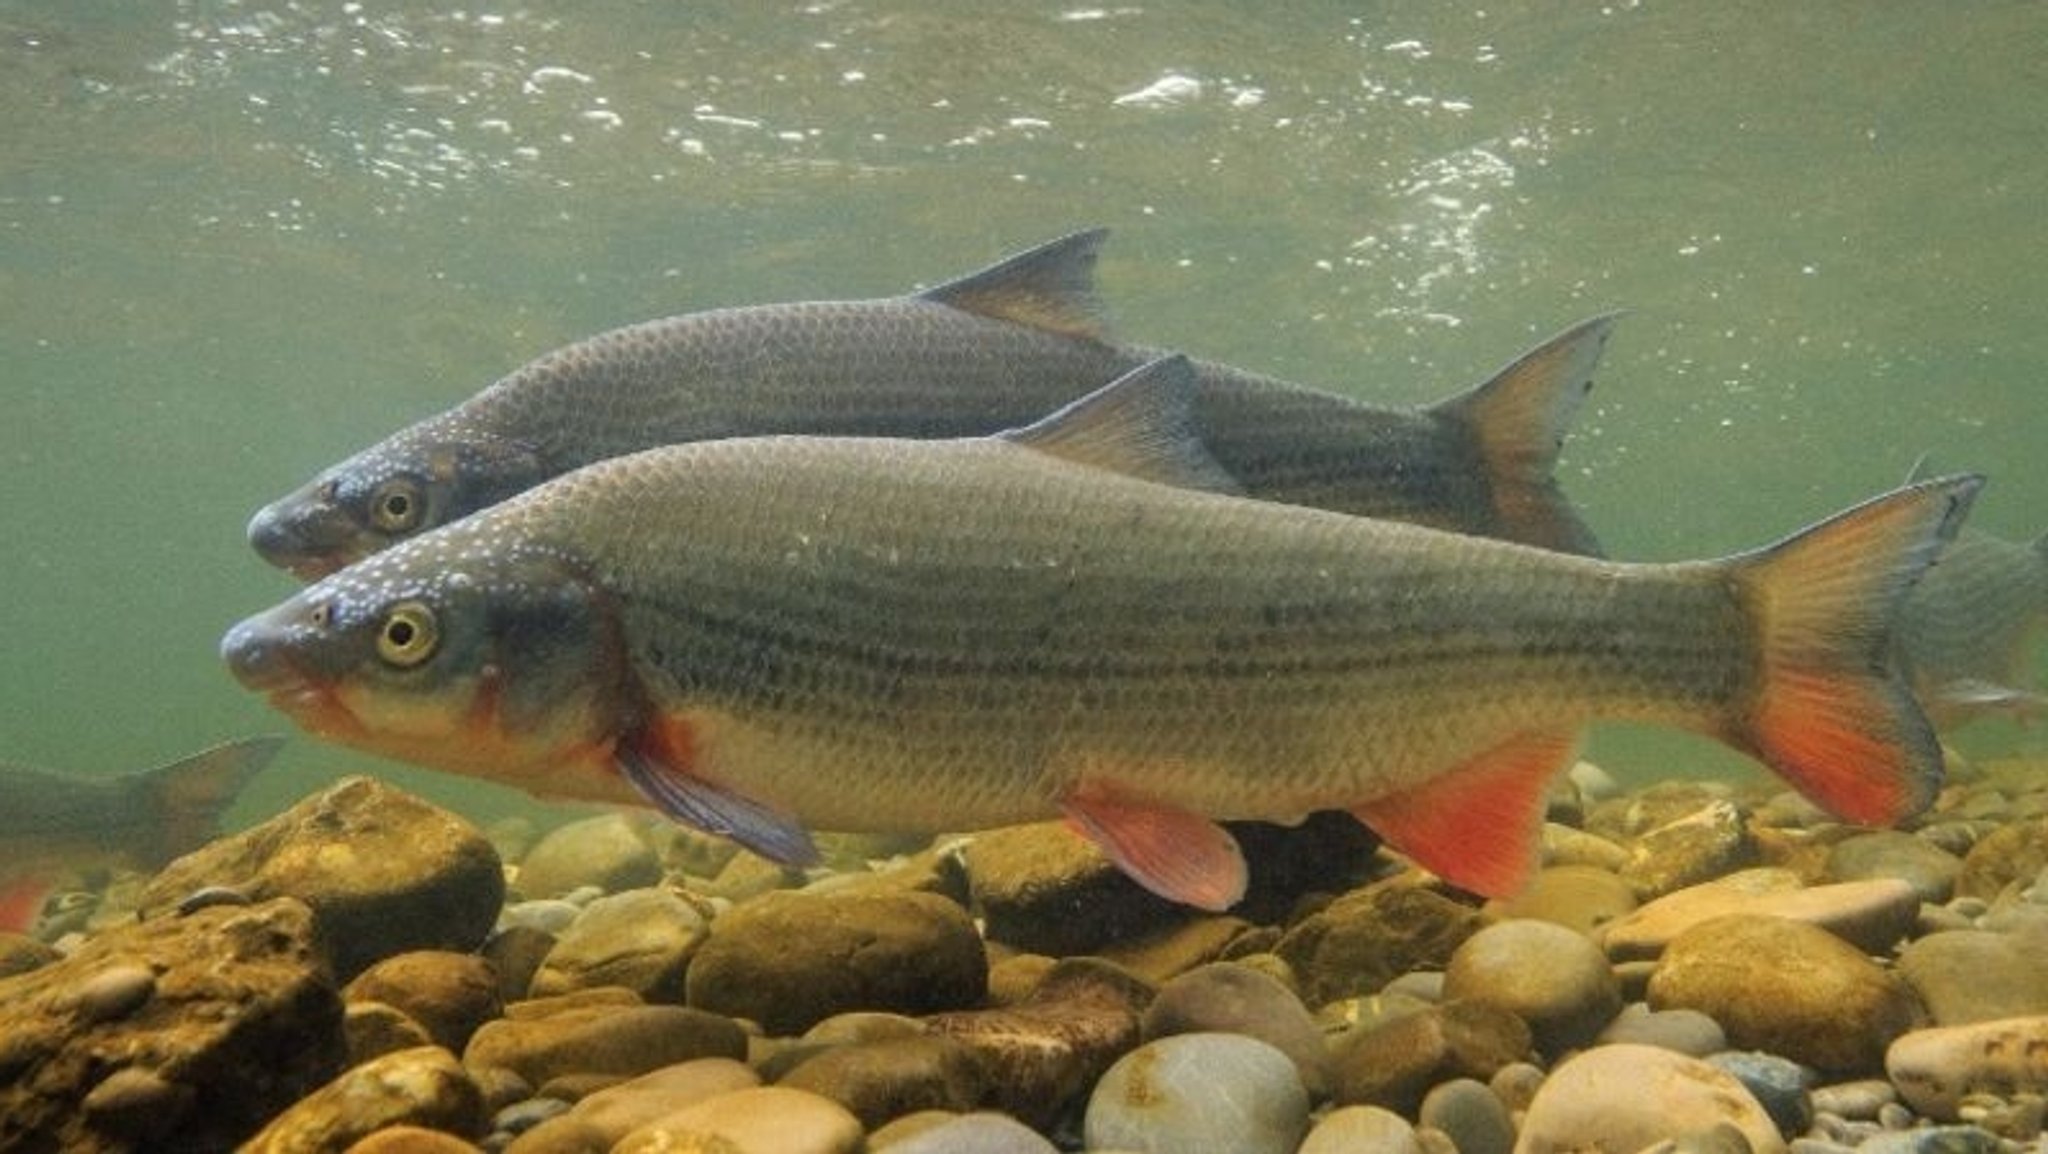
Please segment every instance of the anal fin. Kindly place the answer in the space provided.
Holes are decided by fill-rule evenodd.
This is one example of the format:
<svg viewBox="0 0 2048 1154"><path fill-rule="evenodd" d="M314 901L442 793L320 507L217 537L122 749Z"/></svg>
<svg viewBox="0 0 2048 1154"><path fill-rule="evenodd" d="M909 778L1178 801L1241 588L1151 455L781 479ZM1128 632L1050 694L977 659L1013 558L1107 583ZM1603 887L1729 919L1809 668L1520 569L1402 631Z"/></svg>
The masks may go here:
<svg viewBox="0 0 2048 1154"><path fill-rule="evenodd" d="M1576 733L1533 732L1521 734L1414 789L1354 806L1352 812L1394 848L1452 884L1490 898L1509 895L1521 888L1537 863L1546 791L1553 776L1573 755L1579 741Z"/></svg>
<svg viewBox="0 0 2048 1154"><path fill-rule="evenodd" d="M1232 835L1212 820L1195 813L1161 805L1125 801L1091 792L1068 798L1061 807L1069 822L1098 847L1125 873L1148 890L1166 899L1218 913L1242 901L1247 885L1247 868L1240 848Z"/></svg>

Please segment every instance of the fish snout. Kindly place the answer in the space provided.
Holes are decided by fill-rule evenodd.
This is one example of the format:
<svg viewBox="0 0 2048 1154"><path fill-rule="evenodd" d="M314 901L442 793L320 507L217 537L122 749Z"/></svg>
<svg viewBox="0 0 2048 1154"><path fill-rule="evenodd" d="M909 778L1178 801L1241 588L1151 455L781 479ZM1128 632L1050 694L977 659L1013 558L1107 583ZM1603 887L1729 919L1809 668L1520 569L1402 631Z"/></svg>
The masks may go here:
<svg viewBox="0 0 2048 1154"><path fill-rule="evenodd" d="M309 503L303 496L295 495L264 506L253 515L247 527L247 540L258 555L274 566L288 570L303 581L313 581L341 567L348 559L343 550L353 535L341 511L327 504Z"/></svg>
<svg viewBox="0 0 2048 1154"><path fill-rule="evenodd" d="M233 675L248 689L260 692L273 692L304 684L304 675L291 660L289 630L272 621L268 613L247 619L232 627L224 636L220 645L221 657Z"/></svg>

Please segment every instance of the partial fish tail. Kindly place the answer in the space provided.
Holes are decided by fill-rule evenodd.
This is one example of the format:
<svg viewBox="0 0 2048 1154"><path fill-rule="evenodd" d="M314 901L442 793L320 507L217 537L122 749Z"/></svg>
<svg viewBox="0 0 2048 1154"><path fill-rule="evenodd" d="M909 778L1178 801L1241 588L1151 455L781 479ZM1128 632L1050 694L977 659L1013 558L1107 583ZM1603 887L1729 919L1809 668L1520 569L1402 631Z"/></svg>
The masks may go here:
<svg viewBox="0 0 2048 1154"><path fill-rule="evenodd" d="M1436 416L1464 429L1483 461L1491 487L1499 536L1558 551L1599 556L1599 541L1558 486L1555 470L1565 437L1592 385L1592 376L1620 313L1588 319L1537 346L1477 387L1440 403L1431 410Z"/></svg>
<svg viewBox="0 0 2048 1154"><path fill-rule="evenodd" d="M1837 816L1862 825L1888 826L1923 810L1933 800L1942 780L1943 752L1895 657L1892 630L1904 598L1955 534L1984 479L1969 475L1918 482L1862 504L1774 545L1731 561L1730 575L1753 609L1761 637L1759 686L1745 715L1732 719L1724 738L1759 757L1811 799Z"/></svg>
<svg viewBox="0 0 2048 1154"><path fill-rule="evenodd" d="M133 775L147 793L156 819L152 846L136 847L137 856L154 863L166 861L194 849L215 835L219 818L251 778L273 757L285 739L277 736L260 736L228 742L183 759Z"/></svg>

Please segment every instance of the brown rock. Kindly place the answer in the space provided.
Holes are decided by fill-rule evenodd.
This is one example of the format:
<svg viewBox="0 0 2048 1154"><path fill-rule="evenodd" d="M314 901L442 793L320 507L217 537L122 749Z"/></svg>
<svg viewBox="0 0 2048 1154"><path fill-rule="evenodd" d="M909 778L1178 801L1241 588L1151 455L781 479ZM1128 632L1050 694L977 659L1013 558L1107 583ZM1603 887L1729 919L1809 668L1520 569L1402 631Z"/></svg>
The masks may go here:
<svg viewBox="0 0 2048 1154"><path fill-rule="evenodd" d="M1685 887L1705 882L1751 865L1758 861L1758 849L1748 830L1743 811L1730 801L1717 801L1641 834L1632 847L1631 859L1618 871L1642 900L1650 900Z"/></svg>
<svg viewBox="0 0 2048 1154"><path fill-rule="evenodd" d="M709 1057L744 1058L747 1038L736 1023L719 1015L677 1006L570 1004L542 1016L502 1019L485 1024L476 1032L464 1054L464 1063L474 1068L497 1066L512 1070L536 1087L562 1076L590 1074L629 1077L690 1060Z"/></svg>
<svg viewBox="0 0 2048 1154"><path fill-rule="evenodd" d="M2031 883L2048 865L2048 817L2039 817L1999 827L1979 840L1966 855L1955 888L1956 896L1992 899L2012 883Z"/></svg>
<svg viewBox="0 0 2048 1154"><path fill-rule="evenodd" d="M1186 909L1146 891L1121 872L1099 849L1061 822L1053 821L1002 828L978 834L964 852L974 907L982 911L989 938L1022 951L1057 956L1092 953L1113 941L1146 934L1187 917Z"/></svg>
<svg viewBox="0 0 2048 1154"><path fill-rule="evenodd" d="M1481 912L1427 888L1395 880L1348 893L1292 927L1273 949L1298 974L1306 1003L1312 1007L1354 995L1372 993L1403 973L1420 969L1442 969L1457 946L1487 922Z"/></svg>
<svg viewBox="0 0 2048 1154"><path fill-rule="evenodd" d="M833 1101L807 1092L775 1085L733 1091L698 1102L648 1123L628 1134L613 1149L613 1154L851 1154L862 1146L863 1132L858 1119Z"/></svg>
<svg viewBox="0 0 2048 1154"><path fill-rule="evenodd" d="M1489 904L1488 913L1505 918L1522 918L1550 922L1586 935L1634 911L1639 904L1633 887L1609 869L1586 865L1555 865L1539 871L1527 886L1511 899Z"/></svg>
<svg viewBox="0 0 2048 1154"><path fill-rule="evenodd" d="M516 888L527 899L558 897L589 885L609 894L656 884L661 878L661 863L642 830L649 819L636 815L614 813L573 821L551 830L538 841L519 863Z"/></svg>
<svg viewBox="0 0 2048 1154"><path fill-rule="evenodd" d="M682 1003L686 967L709 933L704 914L669 890L647 887L596 899L561 933L531 980L530 993L537 998L595 986L615 986L632 989L648 1002Z"/></svg>
<svg viewBox="0 0 2048 1154"><path fill-rule="evenodd" d="M1900 952L1896 970L1918 992L1936 1025L1952 1026L1997 1019L2048 1014L2048 946L2039 934L2022 935L1975 930L1935 932L1912 942Z"/></svg>
<svg viewBox="0 0 2048 1154"><path fill-rule="evenodd" d="M145 918L174 909L191 893L211 887L228 887L257 902L284 895L298 898L313 910L320 942L339 980L348 980L378 960L413 949L473 950L489 932L504 898L501 864L487 839L466 821L372 778L350 777L248 831L218 840L172 863L149 884L138 907Z"/></svg>
<svg viewBox="0 0 2048 1154"><path fill-rule="evenodd" d="M445 1132L412 1125L399 1125L378 1130L347 1147L345 1154L484 1154L481 1147Z"/></svg>
<svg viewBox="0 0 2048 1154"><path fill-rule="evenodd" d="M1459 1076L1486 1081L1503 1067L1531 1059L1532 1039L1528 1026L1513 1013L1480 1003L1450 1002L1399 1016L1377 1027L1348 1036L1336 1048L1332 1058L1333 1100L1341 1104L1376 1105L1412 1118L1428 1090L1437 1083Z"/></svg>
<svg viewBox="0 0 2048 1154"><path fill-rule="evenodd" d="M1582 934L1554 923L1528 919L1511 919L1483 928L1458 947L1444 972L1443 997L1447 1000L1467 1000L1491 1005L1515 1014L1528 1025L1538 1048L1552 1057L1588 1043L1622 1010L1621 988L1604 953Z"/></svg>
<svg viewBox="0 0 2048 1154"><path fill-rule="evenodd" d="M1813 925L1833 933L1868 953L1884 953L1912 928L1919 911L1919 898L1910 883L1888 878L1805 887L1788 871L1768 868L1743 871L1668 894L1609 924L1599 936L1610 956L1618 960L1654 958L1679 934L1703 921L1733 913L1783 918Z"/></svg>
<svg viewBox="0 0 2048 1154"><path fill-rule="evenodd" d="M1919 999L1902 979L1872 962L1863 952L1820 928L1786 919L1737 914L1701 922L1671 941L1649 982L1648 999L1653 1009L1690 1008L1706 1014L1722 1026L1732 1046L1766 1051L1834 1074L1857 1075L1880 1068L1886 1045L1925 1018Z"/></svg>
<svg viewBox="0 0 2048 1154"><path fill-rule="evenodd" d="M1582 1151L1634 1152L1658 1149L1657 1143L1681 1135L1703 1134L1725 1124L1735 1128L1753 1154L1781 1154L1787 1146L1767 1112L1735 1077L1703 1061L1656 1047L1614 1043L1584 1051L1561 1064L1540 1087L1523 1118L1514 1154L1575 1154Z"/></svg>
<svg viewBox="0 0 2048 1154"><path fill-rule="evenodd" d="M987 1074L977 1051L963 1042L942 1035L882 1040L834 1047L799 1064L776 1084L808 1091L840 1103L860 1119L864 1127L872 1130L899 1116L923 1109L966 1111L981 1105L989 1090Z"/></svg>
<svg viewBox="0 0 2048 1154"><path fill-rule="evenodd" d="M381 1002L359 1000L346 1003L344 1011L344 1031L349 1065L355 1066L387 1054L436 1044L425 1028L395 1007Z"/></svg>
<svg viewBox="0 0 2048 1154"><path fill-rule="evenodd" d="M1885 1071L1903 1099L1919 1113L1943 1121L1958 1121L1965 1099L1981 1093L2008 1099L2023 1095L2048 1096L2048 1015L1983 1021L1961 1026L1926 1029L1905 1034L1892 1042L1885 1059Z"/></svg>
<svg viewBox="0 0 2048 1154"><path fill-rule="evenodd" d="M347 1001L370 1000L396 1007L426 1030L432 1042L459 1053L479 1025L500 1016L504 1010L494 966L478 955L439 951L413 951L382 960L348 984L343 994Z"/></svg>
<svg viewBox="0 0 2048 1154"><path fill-rule="evenodd" d="M965 911L948 900L925 893L814 895L780 890L746 902L719 917L689 966L685 987L690 1005L759 1022L770 1034L794 1034L835 1013L865 1008L914 1014L978 1005L986 992L987 964L980 937Z"/></svg>
<svg viewBox="0 0 2048 1154"><path fill-rule="evenodd" d="M90 940L73 956L0 981L0 1149L99 1151L230 1148L341 1068L344 1057L341 1004L315 946L312 916L297 900L279 899L255 906L226 906L135 924Z"/></svg>
<svg viewBox="0 0 2048 1154"><path fill-rule="evenodd" d="M452 1054L436 1045L389 1054L352 1068L282 1113L239 1150L239 1154L339 1154L376 1131L391 1126L418 1126L460 1135L480 1133L484 1120L481 1093Z"/></svg>
<svg viewBox="0 0 2048 1154"><path fill-rule="evenodd" d="M751 1068L730 1058L704 1058L667 1066L582 1097L568 1114L603 1137L604 1150L638 1127L670 1113L721 1094L758 1085L760 1080ZM516 1148L507 1154L521 1154Z"/></svg>

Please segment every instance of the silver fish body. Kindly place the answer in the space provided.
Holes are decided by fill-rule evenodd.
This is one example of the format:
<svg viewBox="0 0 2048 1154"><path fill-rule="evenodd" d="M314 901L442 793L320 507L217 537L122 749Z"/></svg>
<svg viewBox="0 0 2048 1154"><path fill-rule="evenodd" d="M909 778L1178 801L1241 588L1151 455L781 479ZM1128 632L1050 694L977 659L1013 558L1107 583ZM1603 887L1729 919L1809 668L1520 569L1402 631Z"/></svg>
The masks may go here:
<svg viewBox="0 0 2048 1154"><path fill-rule="evenodd" d="M1024 424L1145 363L1158 354L1107 340L1092 282L1101 231L1074 234L920 294L871 300L807 302L721 309L666 318L606 332L542 356L454 408L413 425L329 469L253 517L248 536L260 555L303 576L315 576L580 466L656 446L720 438L782 434L940 438L989 434ZM1195 364L1194 420L1209 449L1250 495L1521 540L1576 552L1597 552L1594 539L1555 483L1554 463L1614 320L1599 316L1539 345L1483 385L1437 404L1413 409L1373 405L1217 364Z"/></svg>
<svg viewBox="0 0 2048 1154"><path fill-rule="evenodd" d="M348 568L230 631L222 651L236 674L316 732L405 758L552 792L615 800L636 796L783 859L805 856L804 824L847 829L969 829L1066 813L1148 886L1199 905L1227 906L1243 882L1217 818L1283 818L1346 807L1445 876L1490 892L1511 887L1528 865L1544 786L1588 720L1631 717L1704 731L1767 760L1824 803L1862 820L1893 820L1926 804L1939 777L1940 750L1885 658L1891 612L1968 506L1975 480L1931 482L1843 515L1807 536L1730 561L1636 566L1157 482L1162 476L1215 487L1229 479L1169 428L1173 396L1145 371L1020 434L971 440L757 438L675 446L597 463ZM1148 480L1101 468L1128 453Z"/></svg>

